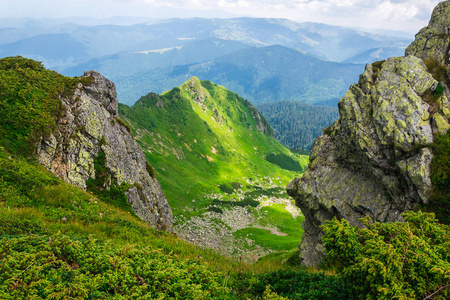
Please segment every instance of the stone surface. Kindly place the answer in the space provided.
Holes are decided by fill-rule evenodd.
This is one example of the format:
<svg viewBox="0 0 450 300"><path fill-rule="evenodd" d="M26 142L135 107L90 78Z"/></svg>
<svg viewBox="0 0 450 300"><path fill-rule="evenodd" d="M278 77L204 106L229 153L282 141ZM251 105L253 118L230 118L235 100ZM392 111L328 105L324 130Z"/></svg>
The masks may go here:
<svg viewBox="0 0 450 300"><path fill-rule="evenodd" d="M118 103L114 84L95 71L85 72L84 77L90 78L90 84L79 84L71 97L62 99L64 114L58 121L57 128L48 139L42 140L37 150L38 161L63 180L86 190L86 181L90 178L95 178L94 160L101 150L105 153L108 178L104 188L109 188L114 182L119 185L123 182L133 186L125 193L132 208L143 221L150 225L162 230L171 230L173 219L171 210L166 198L160 187L158 181L150 176L146 169L146 161L144 153L124 126L120 124L117 113Z"/></svg>
<svg viewBox="0 0 450 300"><path fill-rule="evenodd" d="M413 55L424 59L429 58L437 59L439 61L447 64L449 63L450 27L450 6L449 1L443 1L437 5L433 12L431 19L427 27L421 29L417 35L415 41L405 50L405 55Z"/></svg>
<svg viewBox="0 0 450 300"><path fill-rule="evenodd" d="M294 179L287 187L288 194L293 197L305 216L303 227L305 231L299 246L304 265L318 265L323 257L322 231L320 226L334 217L347 219L352 225L363 226L359 219L367 215L377 221L383 222L402 221L401 213L427 204L432 188L430 176L430 165L433 155L429 144L433 142L435 133L445 133L449 128L450 107L448 99L450 95L446 80L439 83L444 87L443 95L434 94L439 82L429 72L422 59L434 59L448 67L450 11L450 1L445 1L438 5L428 26L420 31L415 40L406 51L407 57L391 58L385 61L367 65L357 84L353 84L339 103L340 119L327 129L321 137L317 138L312 149L309 166L303 177Z"/></svg>

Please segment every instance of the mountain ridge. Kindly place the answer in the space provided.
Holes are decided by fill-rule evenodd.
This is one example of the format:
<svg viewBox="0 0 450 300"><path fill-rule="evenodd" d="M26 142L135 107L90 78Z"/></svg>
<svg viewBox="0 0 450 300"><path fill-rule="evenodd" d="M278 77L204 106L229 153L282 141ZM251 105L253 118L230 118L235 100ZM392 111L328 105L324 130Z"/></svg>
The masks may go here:
<svg viewBox="0 0 450 300"><path fill-rule="evenodd" d="M171 206L174 214L174 229L181 236L197 245L214 249L226 255L241 256L243 260L253 261L262 256L276 250L291 250L299 240L299 227L303 218L284 192L284 187L288 182L290 175L300 174L307 162L307 157L292 153L273 138L273 132L265 119L250 102L221 86L193 77L179 86L159 95L152 93L140 98L131 108L119 103L119 114L133 127L133 135L143 148L148 160L152 165Z"/></svg>

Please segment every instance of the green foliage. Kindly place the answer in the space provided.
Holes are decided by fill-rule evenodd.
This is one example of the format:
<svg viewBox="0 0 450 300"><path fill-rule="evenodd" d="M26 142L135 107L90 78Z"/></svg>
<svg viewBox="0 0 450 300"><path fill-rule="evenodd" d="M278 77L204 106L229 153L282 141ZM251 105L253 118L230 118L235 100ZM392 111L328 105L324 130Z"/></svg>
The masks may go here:
<svg viewBox="0 0 450 300"><path fill-rule="evenodd" d="M0 299L22 299L26 298L41 299L102 299L106 297L127 298L142 298L209 299L225 295L230 290L220 285L221 274L210 269L197 261L180 259L175 260L161 251L147 246L133 245L117 246L91 238L79 240L58 233L50 235L34 235L18 237L2 238L0 245L0 258L3 262L0 266Z"/></svg>
<svg viewBox="0 0 450 300"><path fill-rule="evenodd" d="M278 101L274 102L261 104L257 106L260 111L267 119L274 131L275 138L286 147L297 150L310 150L316 137L322 134L321 129L330 125L339 117L337 107L325 106L320 106L310 105L302 102L290 101Z"/></svg>
<svg viewBox="0 0 450 300"><path fill-rule="evenodd" d="M444 83L448 86L450 86L450 80L448 76L449 69L450 68L436 59L430 58L428 58L424 60L425 65L426 65L429 72L433 75L434 79L440 82L440 83Z"/></svg>
<svg viewBox="0 0 450 300"><path fill-rule="evenodd" d="M249 197L247 197L243 199L245 200L239 201L223 201L215 199L212 202L212 204L218 204L230 206L237 206L244 207L248 206L253 207L257 207L259 204L259 202Z"/></svg>
<svg viewBox="0 0 450 300"><path fill-rule="evenodd" d="M271 272L267 272L258 276L258 281L252 288L252 293L257 295L259 294L263 294L267 286L270 286L272 290L282 297L286 297L290 299L331 299L335 300L344 299L349 299L348 295L349 291L348 287L342 283L340 279L335 276L326 275L323 273L312 273L302 269L298 270L280 270Z"/></svg>
<svg viewBox="0 0 450 300"><path fill-rule="evenodd" d="M76 79L65 77L53 71L46 70L41 63L28 59L17 56L4 58L0 60L0 144L11 151L26 156L31 155L35 149L35 144L41 136L49 136L56 125L55 118L59 116L62 112L60 96L67 96L71 94L78 80Z"/></svg>
<svg viewBox="0 0 450 300"><path fill-rule="evenodd" d="M147 161L146 162L146 169L149 174L152 178L155 178L156 176L155 171L152 165Z"/></svg>
<svg viewBox="0 0 450 300"><path fill-rule="evenodd" d="M431 178L434 190L433 189L433 194L430 199L429 209L435 213L440 222L449 225L450 223L450 132L448 132L444 135L437 135L433 144L432 143L433 157L431 165Z"/></svg>
<svg viewBox="0 0 450 300"><path fill-rule="evenodd" d="M117 122L118 123L124 127L128 132L129 133L131 134L132 133L132 129L130 125L123 120L118 117L115 118Z"/></svg>
<svg viewBox="0 0 450 300"><path fill-rule="evenodd" d="M271 153L266 156L266 160L276 165L277 165L283 169L297 172L301 172L304 170L303 169L299 162L293 159L285 154L279 154Z"/></svg>
<svg viewBox="0 0 450 300"><path fill-rule="evenodd" d="M448 299L450 295L450 228L437 222L433 214L408 212L403 215L405 222L387 223L371 223L370 218L362 219L367 228L352 227L347 220L336 220L328 221L323 227L324 234L323 239L326 249L327 261L336 268L340 275L353 291L353 296L358 299Z"/></svg>
<svg viewBox="0 0 450 300"><path fill-rule="evenodd" d="M230 186L226 184L221 184L217 186L220 188L219 189L223 192L228 194L232 194L234 191L233 187Z"/></svg>

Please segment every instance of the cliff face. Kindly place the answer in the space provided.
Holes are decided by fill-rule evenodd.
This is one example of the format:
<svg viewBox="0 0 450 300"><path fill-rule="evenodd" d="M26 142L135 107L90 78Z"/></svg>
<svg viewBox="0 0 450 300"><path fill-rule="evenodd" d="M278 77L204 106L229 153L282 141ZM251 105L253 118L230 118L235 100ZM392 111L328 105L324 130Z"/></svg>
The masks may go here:
<svg viewBox="0 0 450 300"><path fill-rule="evenodd" d="M103 187L108 189L113 185L128 184L130 188L125 193L132 208L140 218L148 224L162 230L172 230L172 212L165 196L161 190L158 181L150 176L146 166L146 160L142 150L117 115L118 103L114 84L95 71L84 73L89 84L78 84L72 96L61 99L64 110L63 116L58 120L57 128L50 137L41 141L37 151L38 161L59 177L67 182L86 190L86 181L97 176L94 165L94 160L102 151L105 155L105 165L107 174L102 174L105 178Z"/></svg>
<svg viewBox="0 0 450 300"><path fill-rule="evenodd" d="M406 51L406 57L393 58L367 66L358 83L351 86L339 103L340 119L327 129L321 137L317 138L312 149L309 166L303 178L296 178L287 186L288 194L293 197L305 216L303 227L305 231L300 245L301 257L305 265L317 265L323 256L322 233L320 225L334 217L348 219L352 225L362 226L358 219L368 215L376 221L389 222L402 220L400 214L407 210L411 210L427 203L431 192L430 165L433 155L429 145L434 139L434 134L447 132L449 128L450 112L448 80L448 54L450 42L449 30L450 26L450 2L446 1L438 5L428 26L420 31L412 45ZM431 70L431 63L438 67Z"/></svg>

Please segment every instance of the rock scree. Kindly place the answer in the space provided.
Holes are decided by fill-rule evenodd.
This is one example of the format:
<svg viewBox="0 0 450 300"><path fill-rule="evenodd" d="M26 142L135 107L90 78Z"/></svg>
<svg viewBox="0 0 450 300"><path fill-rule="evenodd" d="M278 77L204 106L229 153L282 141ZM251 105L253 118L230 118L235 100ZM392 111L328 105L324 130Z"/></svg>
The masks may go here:
<svg viewBox="0 0 450 300"><path fill-rule="evenodd" d="M118 118L118 101L114 84L96 71L88 71L83 75L90 83L77 85L74 92L70 97L62 98L63 116L57 120L57 127L49 138L42 139L37 148L38 161L60 178L69 183L86 190L86 180L96 177L94 161L100 152L104 152L107 173L103 188L109 189L113 184L118 185L125 183L130 187L125 193L133 211L146 223L160 230L172 230L173 216L166 198L157 180L148 174L145 155L140 147L135 141L125 123Z"/></svg>
<svg viewBox="0 0 450 300"><path fill-rule="evenodd" d="M435 8L429 25L418 33L415 40L406 50L406 57L397 57L367 65L357 84L352 85L339 103L340 118L331 126L324 130L324 134L316 139L311 152L310 163L303 177L294 179L287 187L288 194L293 197L305 216L303 224L304 232L299 248L302 261L305 266L318 265L324 256L321 225L334 217L347 219L352 226L363 226L359 219L367 215L379 222L403 221L401 215L404 211L416 209L427 204L432 191L430 165L433 155L430 145L437 133L445 134L450 127L450 93L448 83L450 36L450 0L441 3ZM433 73L425 64L431 62L447 71L444 77Z"/></svg>

